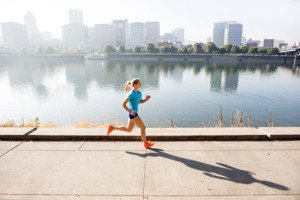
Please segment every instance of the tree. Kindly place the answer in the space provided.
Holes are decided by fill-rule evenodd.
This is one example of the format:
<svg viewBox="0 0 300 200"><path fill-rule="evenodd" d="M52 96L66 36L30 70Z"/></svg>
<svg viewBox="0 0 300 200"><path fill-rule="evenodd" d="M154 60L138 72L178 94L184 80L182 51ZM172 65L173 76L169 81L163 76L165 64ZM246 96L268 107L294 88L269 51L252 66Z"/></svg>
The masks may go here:
<svg viewBox="0 0 300 200"><path fill-rule="evenodd" d="M107 54L111 54L116 52L116 49L111 45L105 45L104 48L104 52Z"/></svg>
<svg viewBox="0 0 300 200"><path fill-rule="evenodd" d="M258 51L258 53L264 55L268 53L267 48L259 48Z"/></svg>
<svg viewBox="0 0 300 200"><path fill-rule="evenodd" d="M230 52L235 54L238 53L239 53L239 47L235 45L233 45Z"/></svg>
<svg viewBox="0 0 300 200"><path fill-rule="evenodd" d="M196 43L194 44L193 53L198 54L200 54L202 50L202 47L200 43Z"/></svg>
<svg viewBox="0 0 300 200"><path fill-rule="evenodd" d="M127 48L126 51L128 53L133 53L133 49L131 48Z"/></svg>
<svg viewBox="0 0 300 200"><path fill-rule="evenodd" d="M188 53L191 54L193 53L194 49L193 47L189 47L188 49Z"/></svg>
<svg viewBox="0 0 300 200"><path fill-rule="evenodd" d="M240 52L245 54L248 53L249 47L246 45L242 46L241 45Z"/></svg>
<svg viewBox="0 0 300 200"><path fill-rule="evenodd" d="M169 53L169 47L165 45L159 48L159 49L161 53Z"/></svg>
<svg viewBox="0 0 300 200"><path fill-rule="evenodd" d="M250 49L249 47L248 53L251 54L257 54L258 52L258 48L256 47L251 47Z"/></svg>
<svg viewBox="0 0 300 200"><path fill-rule="evenodd" d="M267 51L268 54L271 55L275 55L279 53L279 52L278 48L268 48Z"/></svg>
<svg viewBox="0 0 300 200"><path fill-rule="evenodd" d="M172 53L177 53L178 49L173 46L170 46L169 48L169 52Z"/></svg>
<svg viewBox="0 0 300 200"><path fill-rule="evenodd" d="M46 49L46 53L49 54L53 54L55 52L52 46L48 46Z"/></svg>
<svg viewBox="0 0 300 200"><path fill-rule="evenodd" d="M124 53L126 53L126 49L124 45L120 45L119 48L119 52L123 54Z"/></svg>
<svg viewBox="0 0 300 200"><path fill-rule="evenodd" d="M188 51L187 47L181 47L180 49L179 47L178 53L185 54L189 53L188 52Z"/></svg>
<svg viewBox="0 0 300 200"><path fill-rule="evenodd" d="M225 47L221 47L218 49L218 53L221 54L225 54L226 52L226 51Z"/></svg>
<svg viewBox="0 0 300 200"><path fill-rule="evenodd" d="M212 53L218 50L218 49L214 43L212 42L208 42L206 46L206 53Z"/></svg>
<svg viewBox="0 0 300 200"><path fill-rule="evenodd" d="M135 52L133 53L141 53L142 48L138 46L135 46L133 51Z"/></svg>
<svg viewBox="0 0 300 200"><path fill-rule="evenodd" d="M226 53L230 53L231 51L232 45L231 44L227 44L223 47L225 47Z"/></svg>
<svg viewBox="0 0 300 200"><path fill-rule="evenodd" d="M155 47L153 43L147 43L146 46L146 52L149 53L155 53Z"/></svg>

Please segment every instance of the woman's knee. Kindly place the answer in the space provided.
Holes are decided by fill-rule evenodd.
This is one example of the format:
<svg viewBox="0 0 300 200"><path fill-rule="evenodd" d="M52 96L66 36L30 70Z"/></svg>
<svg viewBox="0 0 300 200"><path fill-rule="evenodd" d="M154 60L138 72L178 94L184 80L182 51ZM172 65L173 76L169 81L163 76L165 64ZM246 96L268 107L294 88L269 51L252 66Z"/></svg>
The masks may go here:
<svg viewBox="0 0 300 200"><path fill-rule="evenodd" d="M146 126L144 125L139 128L144 131L146 130Z"/></svg>

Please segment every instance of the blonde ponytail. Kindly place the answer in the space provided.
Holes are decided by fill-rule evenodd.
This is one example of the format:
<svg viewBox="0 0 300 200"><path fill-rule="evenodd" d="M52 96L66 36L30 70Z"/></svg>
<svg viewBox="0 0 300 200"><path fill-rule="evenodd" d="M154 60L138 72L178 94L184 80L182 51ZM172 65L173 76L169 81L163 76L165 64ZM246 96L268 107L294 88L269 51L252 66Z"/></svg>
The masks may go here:
<svg viewBox="0 0 300 200"><path fill-rule="evenodd" d="M128 94L126 93L130 92L131 88L130 89L131 82L129 81L127 81L125 85L125 93Z"/></svg>

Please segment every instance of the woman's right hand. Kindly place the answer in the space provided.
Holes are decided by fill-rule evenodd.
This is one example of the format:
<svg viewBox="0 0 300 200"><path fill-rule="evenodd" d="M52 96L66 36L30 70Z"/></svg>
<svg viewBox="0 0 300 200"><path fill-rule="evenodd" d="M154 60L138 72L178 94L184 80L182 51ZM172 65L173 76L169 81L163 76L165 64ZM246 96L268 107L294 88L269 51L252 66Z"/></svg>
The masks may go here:
<svg viewBox="0 0 300 200"><path fill-rule="evenodd" d="M131 111L130 114L133 116L135 116L135 111Z"/></svg>

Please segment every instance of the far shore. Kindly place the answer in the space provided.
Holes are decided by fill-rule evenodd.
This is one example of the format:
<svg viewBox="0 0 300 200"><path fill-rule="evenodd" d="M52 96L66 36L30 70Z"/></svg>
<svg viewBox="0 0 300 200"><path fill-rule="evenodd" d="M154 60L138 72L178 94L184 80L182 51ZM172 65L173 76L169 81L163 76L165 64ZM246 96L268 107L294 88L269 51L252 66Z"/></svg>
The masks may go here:
<svg viewBox="0 0 300 200"><path fill-rule="evenodd" d="M235 62L258 63L268 63L289 64L293 64L295 58L294 56L276 55L252 55L236 54L232 55L216 54L108 54L110 55L88 57L88 55L84 54L50 54L46 55L0 55L0 61L6 61L10 62L15 61L83 61L87 59L90 60L102 60L125 61L182 61L186 62L190 61L195 62ZM296 64L300 64L300 57L297 57Z"/></svg>

